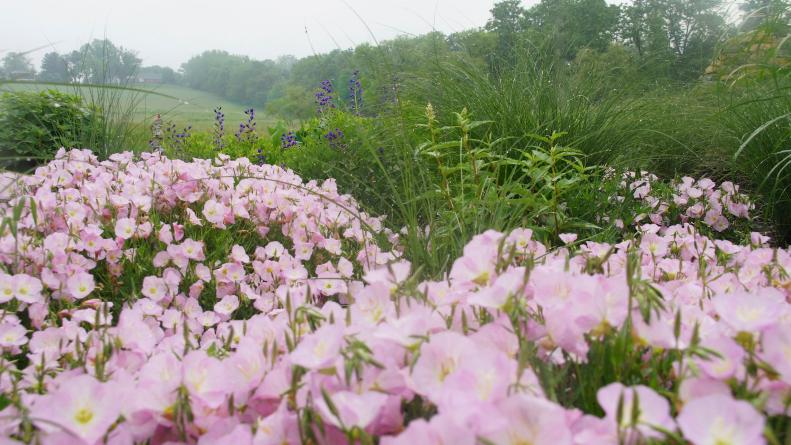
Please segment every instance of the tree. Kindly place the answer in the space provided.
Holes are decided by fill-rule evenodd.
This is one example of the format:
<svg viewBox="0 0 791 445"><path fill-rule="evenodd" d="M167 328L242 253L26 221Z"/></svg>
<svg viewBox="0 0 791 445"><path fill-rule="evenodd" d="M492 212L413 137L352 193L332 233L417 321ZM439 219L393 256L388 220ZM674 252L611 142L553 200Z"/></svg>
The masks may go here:
<svg viewBox="0 0 791 445"><path fill-rule="evenodd" d="M791 1L787 0L747 0L739 6L744 13L744 19L740 27L742 31L749 31L758 27L770 20L776 20L787 25L791 19Z"/></svg>
<svg viewBox="0 0 791 445"><path fill-rule="evenodd" d="M528 27L536 31L538 35L546 36L551 39L553 45L562 57L567 60L573 59L580 48L589 48L598 51L605 51L613 40L617 28L620 12L618 6L607 4L605 0L542 0L539 4L529 9L525 14L525 20Z"/></svg>
<svg viewBox="0 0 791 445"><path fill-rule="evenodd" d="M3 57L2 70L4 77L13 78L32 76L35 72L35 69L25 53L15 52L10 52L5 56Z"/></svg>
<svg viewBox="0 0 791 445"><path fill-rule="evenodd" d="M134 79L142 61L134 52L117 46L107 39L97 39L85 44L78 50L71 52L67 58L73 68L72 73L74 80L78 81L96 83L128 83Z"/></svg>
<svg viewBox="0 0 791 445"><path fill-rule="evenodd" d="M520 35L525 30L525 15L526 11L521 5L521 0L502 0L494 5L490 11L491 17L487 23L485 29L492 32L496 33L498 38L495 53L496 59L506 66L512 66Z"/></svg>
<svg viewBox="0 0 791 445"><path fill-rule="evenodd" d="M728 26L720 10L722 0L635 0L634 3L623 8L620 26L620 35L624 42L635 49L645 64L658 74L662 73L680 79L690 79L699 76L712 59L718 41L728 30Z"/></svg>
<svg viewBox="0 0 791 445"><path fill-rule="evenodd" d="M70 72L69 64L67 59L56 52L48 52L43 57L41 65L41 70L38 75L39 80L50 82L70 82L72 78Z"/></svg>

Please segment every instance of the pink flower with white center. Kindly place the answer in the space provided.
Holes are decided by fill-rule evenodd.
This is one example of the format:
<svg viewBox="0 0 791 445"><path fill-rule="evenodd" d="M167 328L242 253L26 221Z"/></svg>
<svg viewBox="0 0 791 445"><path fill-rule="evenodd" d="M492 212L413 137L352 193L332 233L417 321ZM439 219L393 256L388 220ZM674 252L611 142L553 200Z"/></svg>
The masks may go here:
<svg viewBox="0 0 791 445"><path fill-rule="evenodd" d="M578 235L574 233L564 233L559 235L559 236L561 240L564 244L570 244L577 240Z"/></svg>
<svg viewBox="0 0 791 445"><path fill-rule="evenodd" d="M324 295L329 296L341 293L345 293L347 289L346 283L342 280L338 274L328 274L317 280L316 283L320 292Z"/></svg>
<svg viewBox="0 0 791 445"><path fill-rule="evenodd" d="M30 417L35 425L43 431L50 433L63 433L72 434L88 444L96 444L119 417L121 405L118 401L118 396L111 385L101 383L91 376L87 375L79 375L68 379L62 379L58 389L46 395L38 397L34 400L30 413Z"/></svg>
<svg viewBox="0 0 791 445"><path fill-rule="evenodd" d="M144 278L141 291L143 295L155 301L159 301L168 296L169 292L168 287L164 279L154 276L148 276Z"/></svg>
<svg viewBox="0 0 791 445"><path fill-rule="evenodd" d="M78 300L87 297L95 288L94 276L86 272L78 272L67 279L66 285L67 289L73 298L78 299Z"/></svg>
<svg viewBox="0 0 791 445"><path fill-rule="evenodd" d="M465 255L454 261L450 274L450 280L461 283L467 283L482 286L486 286L495 274L495 263L489 255L472 253L471 255Z"/></svg>
<svg viewBox="0 0 791 445"><path fill-rule="evenodd" d="M268 362L262 350L261 344L249 336L240 337L240 340L235 352L228 360L228 371L234 376L233 380L235 384L235 402L244 404L250 391L258 387L261 383L268 369Z"/></svg>
<svg viewBox="0 0 791 445"><path fill-rule="evenodd" d="M321 247L331 254L336 255L342 255L341 245L341 241L337 239L333 238L325 238L321 243Z"/></svg>
<svg viewBox="0 0 791 445"><path fill-rule="evenodd" d="M195 261L201 261L205 260L204 245L203 241L197 241L190 239L185 239L180 245L183 254L188 258Z"/></svg>
<svg viewBox="0 0 791 445"><path fill-rule="evenodd" d="M297 415L287 409L287 402L284 400L275 412L264 418L260 418L256 424L256 432L253 441L254 445L272 445L295 444L300 442L299 427Z"/></svg>
<svg viewBox="0 0 791 445"><path fill-rule="evenodd" d="M197 350L188 353L183 360L182 381L192 397L196 398L211 408L218 408L232 390L232 382L227 379L227 373L222 362L207 355L205 351Z"/></svg>
<svg viewBox="0 0 791 445"><path fill-rule="evenodd" d="M702 204L701 203L697 203L692 206L688 207L685 212L686 215L691 218L699 218L703 216L704 212L704 208Z"/></svg>
<svg viewBox="0 0 791 445"><path fill-rule="evenodd" d="M242 281L245 277L245 273L244 269L240 264L236 263L224 263L219 269L215 270L215 277L219 283L223 283L238 282Z"/></svg>
<svg viewBox="0 0 791 445"><path fill-rule="evenodd" d="M354 271L354 267L352 263L348 259L341 257L338 262L338 270L344 278L352 278Z"/></svg>
<svg viewBox="0 0 791 445"><path fill-rule="evenodd" d="M510 269L498 276L494 283L490 286L484 288L470 295L468 303L494 309L500 309L505 305L509 297L515 297L524 296L525 282L526 276L525 269L520 267Z"/></svg>
<svg viewBox="0 0 791 445"><path fill-rule="evenodd" d="M687 188L686 192L688 196L694 199L700 198L703 194L703 192L698 188L692 187L688 187L690 188Z"/></svg>
<svg viewBox="0 0 791 445"><path fill-rule="evenodd" d="M128 218L121 218L116 221L115 228L115 233L116 237L126 240L132 238L135 234L137 227L135 220Z"/></svg>
<svg viewBox="0 0 791 445"><path fill-rule="evenodd" d="M714 297L712 302L713 306L722 320L733 329L738 332L756 333L764 330L777 322L787 309L786 297L779 291L772 288L762 288L752 292L740 291L728 294L724 294Z"/></svg>
<svg viewBox="0 0 791 445"><path fill-rule="evenodd" d="M278 258L285 252L285 248L281 243L276 241L271 241L273 242L268 243L264 249L264 253L266 254L268 258Z"/></svg>
<svg viewBox="0 0 791 445"><path fill-rule="evenodd" d="M495 349L476 349L467 351L460 358L459 364L455 371L451 372L446 379L437 402L439 409L455 410L459 414L463 413L472 408L472 417L478 417L474 411L485 404L495 403L505 399L508 395L509 388L516 379L517 363L503 352Z"/></svg>
<svg viewBox="0 0 791 445"><path fill-rule="evenodd" d="M26 336L26 329L22 325L7 323L2 323L0 326L0 347L5 348L13 348L21 346L27 343L28 339Z"/></svg>
<svg viewBox="0 0 791 445"><path fill-rule="evenodd" d="M76 202L68 202L64 207L64 212L67 219L73 224L77 223L81 225L86 215L85 207L81 204Z"/></svg>
<svg viewBox="0 0 791 445"><path fill-rule="evenodd" d="M216 313L212 311L205 311L195 315L195 320L203 326L207 328L218 324L221 320L220 316Z"/></svg>
<svg viewBox="0 0 791 445"><path fill-rule="evenodd" d="M330 409L323 397L319 398L317 402L318 409L325 421L339 428L345 428L349 429L353 427L364 429L369 426L383 408L388 396L382 393L369 391L359 394L349 391L340 391L330 395L330 399L337 410L337 415Z"/></svg>
<svg viewBox="0 0 791 445"><path fill-rule="evenodd" d="M229 258L236 262L241 263L248 263L250 260L243 247L239 245L233 245Z"/></svg>
<svg viewBox="0 0 791 445"><path fill-rule="evenodd" d="M745 356L745 352L738 343L726 336L722 336L704 340L702 346L716 352L720 355L698 359L695 361L707 376L724 381L732 377L740 378L744 371L743 361Z"/></svg>
<svg viewBox="0 0 791 445"><path fill-rule="evenodd" d="M493 431L483 431L482 436L492 443L500 445L519 445L523 444L538 445L572 445L572 434L566 418L565 409L547 400L523 394L517 394L506 399L498 404L496 413L490 413L495 416L504 420L500 422L493 422L494 426Z"/></svg>
<svg viewBox="0 0 791 445"><path fill-rule="evenodd" d="M769 328L763 337L763 351L762 358L778 372L785 383L791 385L791 326L786 323L780 323Z"/></svg>
<svg viewBox="0 0 791 445"><path fill-rule="evenodd" d="M335 324L325 324L314 332L306 335L302 338L295 350L290 353L289 358L293 364L309 369L315 370L325 368L333 365L338 356L343 345L343 340L344 330L342 326Z"/></svg>
<svg viewBox="0 0 791 445"><path fill-rule="evenodd" d="M619 382L615 382L599 389L597 393L597 399L606 414L606 418L617 424L619 419L617 419L619 400L623 399L622 414L620 421L620 428L624 430L634 428L647 438L662 438L663 434L658 432L654 427L659 427L671 431L676 428L670 413L670 405L667 400L648 387L641 385L626 387ZM636 423L632 423L636 408L638 412ZM635 394L638 400L638 406L635 406Z"/></svg>
<svg viewBox="0 0 791 445"><path fill-rule="evenodd" d="M171 227L169 224L164 224L160 229L157 236L159 241L165 244L169 244L173 242L173 235Z"/></svg>
<svg viewBox="0 0 791 445"><path fill-rule="evenodd" d="M206 265L202 264L197 264L195 267L195 272L196 276L205 282L211 281L211 271Z"/></svg>
<svg viewBox="0 0 791 445"><path fill-rule="evenodd" d="M405 430L396 436L387 436L382 438L381 445L474 445L481 443L476 438L476 432L463 424L450 413L444 413L440 412L427 422L421 418L411 421Z"/></svg>
<svg viewBox="0 0 791 445"><path fill-rule="evenodd" d="M677 419L680 428L685 438L695 445L759 445L767 443L763 435L765 419L754 407L745 401L735 400L729 395L721 394L714 394L692 400L684 405Z"/></svg>
<svg viewBox="0 0 791 445"><path fill-rule="evenodd" d="M419 358L412 371L413 388L416 392L426 395L433 400L439 400L443 395L443 389L445 382L449 375L458 369L462 356L468 351L475 349L475 344L467 337L452 331L445 331L431 336L430 341L422 345Z"/></svg>
<svg viewBox="0 0 791 445"><path fill-rule="evenodd" d="M207 221L219 228L225 228L224 220L228 209L225 205L213 199L209 199L204 205L202 212Z"/></svg>
<svg viewBox="0 0 791 445"><path fill-rule="evenodd" d="M14 280L12 276L4 273L0 272L0 303L4 303L11 300L14 296L15 292Z"/></svg>
<svg viewBox="0 0 791 445"><path fill-rule="evenodd" d="M18 301L30 304L43 301L41 293L43 286L39 279L26 274L18 274L13 277L14 291L14 296Z"/></svg>
<svg viewBox="0 0 791 445"><path fill-rule="evenodd" d="M314 243L296 242L294 244L294 249L295 253L294 257L299 260L305 261L309 260L313 253Z"/></svg>
<svg viewBox="0 0 791 445"><path fill-rule="evenodd" d="M711 227L715 230L719 232L721 232L727 229L730 225L730 224L727 218L721 214L717 216L717 217L711 225Z"/></svg>
<svg viewBox="0 0 791 445"><path fill-rule="evenodd" d="M239 298L235 295L226 295L221 301L217 302L214 306L214 310L217 314L228 317L239 307Z"/></svg>

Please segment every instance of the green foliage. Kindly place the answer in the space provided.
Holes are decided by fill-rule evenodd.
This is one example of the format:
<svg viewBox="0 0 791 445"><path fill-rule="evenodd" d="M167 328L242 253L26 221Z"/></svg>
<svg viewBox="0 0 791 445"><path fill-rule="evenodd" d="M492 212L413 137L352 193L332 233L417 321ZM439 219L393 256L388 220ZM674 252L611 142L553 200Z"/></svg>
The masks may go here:
<svg viewBox="0 0 791 445"><path fill-rule="evenodd" d="M24 92L4 93L0 99L0 150L4 157L0 161L0 166L22 170L49 160L59 147L76 147L82 141L83 133L100 114L95 110L85 105L79 96L66 94L53 90L49 90L38 93Z"/></svg>

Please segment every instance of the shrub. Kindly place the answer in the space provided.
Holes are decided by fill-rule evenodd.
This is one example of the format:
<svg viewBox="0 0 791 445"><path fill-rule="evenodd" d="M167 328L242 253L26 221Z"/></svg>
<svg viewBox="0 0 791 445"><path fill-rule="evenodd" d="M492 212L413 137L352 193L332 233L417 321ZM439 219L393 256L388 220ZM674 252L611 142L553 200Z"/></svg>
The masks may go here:
<svg viewBox="0 0 791 445"><path fill-rule="evenodd" d="M95 110L85 106L80 96L67 94L52 89L40 92L5 92L0 99L0 148L3 154L0 164L10 169L23 170L51 159L58 147L73 147L79 145L81 133L95 117Z"/></svg>

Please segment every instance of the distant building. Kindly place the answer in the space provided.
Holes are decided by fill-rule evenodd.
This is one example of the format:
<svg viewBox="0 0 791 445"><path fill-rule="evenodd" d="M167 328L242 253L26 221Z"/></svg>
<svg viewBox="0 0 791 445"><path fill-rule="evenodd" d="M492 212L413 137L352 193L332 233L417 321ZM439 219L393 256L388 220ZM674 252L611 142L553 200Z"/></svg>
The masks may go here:
<svg viewBox="0 0 791 445"><path fill-rule="evenodd" d="M163 82L162 75L159 73L147 73L140 75L139 79L138 79L140 83L151 84L162 84Z"/></svg>
<svg viewBox="0 0 791 445"><path fill-rule="evenodd" d="M18 72L11 72L9 76L10 80L25 81L35 81L35 72L16 71Z"/></svg>

